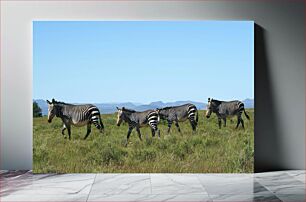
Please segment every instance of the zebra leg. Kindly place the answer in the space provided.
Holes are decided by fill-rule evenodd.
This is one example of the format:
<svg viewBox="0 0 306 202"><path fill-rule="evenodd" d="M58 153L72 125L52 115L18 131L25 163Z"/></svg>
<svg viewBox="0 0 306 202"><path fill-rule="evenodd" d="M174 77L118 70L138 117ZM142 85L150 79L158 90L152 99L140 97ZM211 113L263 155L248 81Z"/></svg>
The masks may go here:
<svg viewBox="0 0 306 202"><path fill-rule="evenodd" d="M88 123L87 126L87 132L84 138L84 140L88 137L91 132L91 123Z"/></svg>
<svg viewBox="0 0 306 202"><path fill-rule="evenodd" d="M245 130L244 123L244 122L242 118L240 119L243 130L244 128Z"/></svg>
<svg viewBox="0 0 306 202"><path fill-rule="evenodd" d="M172 121L168 121L168 129L167 133L170 133L171 125L172 125Z"/></svg>
<svg viewBox="0 0 306 202"><path fill-rule="evenodd" d="M193 132L197 131L196 130L196 124L195 120L190 118L189 121L191 125Z"/></svg>
<svg viewBox="0 0 306 202"><path fill-rule="evenodd" d="M62 120L64 124L67 129L69 138L70 141L71 138L71 125L69 121L70 120L63 119ZM63 134L63 130L64 130L63 128L62 132Z"/></svg>
<svg viewBox="0 0 306 202"><path fill-rule="evenodd" d="M224 123L224 127L226 127L226 118L223 118Z"/></svg>
<svg viewBox="0 0 306 202"><path fill-rule="evenodd" d="M136 130L138 134L140 140L142 141L142 139L139 127L136 127Z"/></svg>
<svg viewBox="0 0 306 202"><path fill-rule="evenodd" d="M151 128L152 136L153 137L155 137L156 131L158 135L159 140L160 138L160 131L157 127L157 126L153 128Z"/></svg>
<svg viewBox="0 0 306 202"><path fill-rule="evenodd" d="M129 139L131 133L133 129L133 127L129 127L127 135L126 143L125 146L127 146Z"/></svg>
<svg viewBox="0 0 306 202"><path fill-rule="evenodd" d="M155 137L155 129L151 128L152 137Z"/></svg>
<svg viewBox="0 0 306 202"><path fill-rule="evenodd" d="M238 118L236 128L237 129L241 121L239 117Z"/></svg>
<svg viewBox="0 0 306 202"><path fill-rule="evenodd" d="M221 129L221 118L218 117L218 121L219 129Z"/></svg>
<svg viewBox="0 0 306 202"><path fill-rule="evenodd" d="M178 122L175 122L175 126L177 127L179 133L180 132L181 132Z"/></svg>
<svg viewBox="0 0 306 202"><path fill-rule="evenodd" d="M70 126L68 127L67 127L69 138L70 141L71 139L71 130Z"/></svg>
<svg viewBox="0 0 306 202"><path fill-rule="evenodd" d="M62 131L62 135L65 136L64 130L65 131L66 130L66 126L67 125L63 124Z"/></svg>

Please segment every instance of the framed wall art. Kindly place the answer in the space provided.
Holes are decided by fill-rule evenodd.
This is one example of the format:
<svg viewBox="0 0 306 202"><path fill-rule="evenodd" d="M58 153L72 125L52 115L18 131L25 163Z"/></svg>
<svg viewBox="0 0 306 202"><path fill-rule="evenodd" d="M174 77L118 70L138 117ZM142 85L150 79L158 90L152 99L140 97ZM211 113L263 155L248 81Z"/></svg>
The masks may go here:
<svg viewBox="0 0 306 202"><path fill-rule="evenodd" d="M88 172L119 173L252 173L254 169L254 21L33 21L33 173L84 173Z"/></svg>

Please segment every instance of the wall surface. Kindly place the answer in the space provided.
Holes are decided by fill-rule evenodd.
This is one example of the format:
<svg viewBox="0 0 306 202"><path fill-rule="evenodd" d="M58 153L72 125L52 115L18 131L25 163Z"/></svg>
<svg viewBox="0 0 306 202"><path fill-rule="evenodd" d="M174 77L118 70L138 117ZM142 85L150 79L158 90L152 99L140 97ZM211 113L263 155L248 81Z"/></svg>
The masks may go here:
<svg viewBox="0 0 306 202"><path fill-rule="evenodd" d="M37 2L31 1L0 1L1 5L1 145L1 169L32 169L32 163L32 28L32 20L39 20L254 20L256 24L255 40L256 44L255 57L255 100L256 113L255 124L255 165L256 171L261 171L287 169L305 169L305 41L305 25L304 2L299 0L287 1L224 0L210 1L171 1L71 1L63 2L41 1Z"/></svg>

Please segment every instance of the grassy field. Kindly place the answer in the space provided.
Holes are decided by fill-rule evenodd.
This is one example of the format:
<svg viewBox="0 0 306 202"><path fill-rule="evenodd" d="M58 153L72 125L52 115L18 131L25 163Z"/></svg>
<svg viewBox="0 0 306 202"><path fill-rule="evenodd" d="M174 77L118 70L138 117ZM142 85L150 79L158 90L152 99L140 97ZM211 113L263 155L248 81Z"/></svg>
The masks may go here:
<svg viewBox="0 0 306 202"><path fill-rule="evenodd" d="M226 128L219 129L218 127L216 115L213 114L209 120L204 115L205 111L199 111L199 121L197 133L193 134L188 121L179 124L183 133L178 133L175 125L172 126L170 134L167 134L167 126L166 122L162 122L158 125L161 130L161 138L152 138L149 127L141 128L143 142L140 141L135 130L131 133L130 142L126 148L124 145L128 128L127 124L123 124L119 127L116 126L116 114L106 115L102 115L103 122L105 126L105 131L102 135L96 128L92 127L92 132L86 140L82 140L86 132L86 127L78 128L72 126L72 136L70 141L61 135L61 130L62 124L60 118L54 118L51 124L47 123L47 117L38 118L34 118L33 125L33 172L38 173L54 172L63 173L103 172L130 173L146 173L150 172L161 173L246 173L253 172L254 156L254 110L246 110L252 119L249 121L243 116L245 123L245 131L241 128L235 130L236 122L236 117L232 124L228 119Z"/></svg>

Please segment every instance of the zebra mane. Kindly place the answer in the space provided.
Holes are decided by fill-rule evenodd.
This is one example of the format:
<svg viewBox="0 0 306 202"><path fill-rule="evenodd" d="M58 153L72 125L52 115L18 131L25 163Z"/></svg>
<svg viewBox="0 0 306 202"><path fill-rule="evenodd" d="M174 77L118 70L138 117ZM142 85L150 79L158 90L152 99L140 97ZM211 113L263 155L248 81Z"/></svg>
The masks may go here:
<svg viewBox="0 0 306 202"><path fill-rule="evenodd" d="M123 107L122 110L123 111L130 113L133 113L137 111L130 109L128 109Z"/></svg>
<svg viewBox="0 0 306 202"><path fill-rule="evenodd" d="M53 104L57 104L70 105L74 105L72 104L59 101L54 101Z"/></svg>
<svg viewBox="0 0 306 202"><path fill-rule="evenodd" d="M160 108L160 110L167 110L173 108L172 106L167 106L169 107Z"/></svg>
<svg viewBox="0 0 306 202"><path fill-rule="evenodd" d="M214 99L212 99L211 102L214 102L218 104L221 104L223 101L218 100Z"/></svg>

